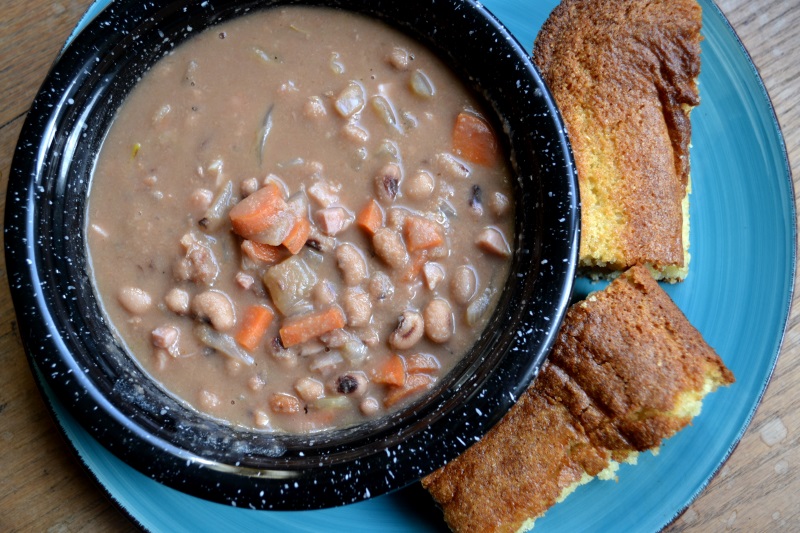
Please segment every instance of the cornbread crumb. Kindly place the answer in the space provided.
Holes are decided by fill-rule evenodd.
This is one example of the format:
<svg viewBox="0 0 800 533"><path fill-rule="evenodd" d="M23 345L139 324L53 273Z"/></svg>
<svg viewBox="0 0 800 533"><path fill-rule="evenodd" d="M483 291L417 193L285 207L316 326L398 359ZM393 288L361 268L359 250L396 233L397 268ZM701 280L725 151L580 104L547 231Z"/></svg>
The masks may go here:
<svg viewBox="0 0 800 533"><path fill-rule="evenodd" d="M440 506L452 531L514 531L530 529L537 518L591 478L614 479L620 462L635 463L639 452L650 450L657 452L662 442L684 428L699 413L703 396L735 380L731 372L643 266L636 266L621 274L609 287L570 307L551 354L536 380L501 422L462 455L421 481Z"/></svg>
<svg viewBox="0 0 800 533"><path fill-rule="evenodd" d="M690 168L689 153L691 134L690 111L700 103L696 79L700 71L701 9L695 0L563 0L553 11L535 39L533 57L555 99L565 121L576 163L581 195L582 223L580 265L583 272L593 277L610 277L636 264L646 264L656 278L673 282L683 280L688 273Z"/></svg>

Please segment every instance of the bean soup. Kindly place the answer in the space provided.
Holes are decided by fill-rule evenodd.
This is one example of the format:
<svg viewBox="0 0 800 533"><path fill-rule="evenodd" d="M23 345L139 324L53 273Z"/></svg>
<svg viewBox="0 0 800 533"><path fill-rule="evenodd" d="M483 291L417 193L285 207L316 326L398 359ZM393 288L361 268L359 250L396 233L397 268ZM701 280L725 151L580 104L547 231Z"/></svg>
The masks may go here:
<svg viewBox="0 0 800 533"><path fill-rule="evenodd" d="M89 198L87 234L92 273L102 305L121 342L155 381L192 407L218 419L257 430L302 433L352 425L383 415L422 396L465 355L481 334L505 284L512 254L514 209L511 187L512 173L493 125L470 90L431 51L398 31L366 17L324 8L289 7L258 12L215 26L174 49L151 68L121 106L98 156Z"/></svg>

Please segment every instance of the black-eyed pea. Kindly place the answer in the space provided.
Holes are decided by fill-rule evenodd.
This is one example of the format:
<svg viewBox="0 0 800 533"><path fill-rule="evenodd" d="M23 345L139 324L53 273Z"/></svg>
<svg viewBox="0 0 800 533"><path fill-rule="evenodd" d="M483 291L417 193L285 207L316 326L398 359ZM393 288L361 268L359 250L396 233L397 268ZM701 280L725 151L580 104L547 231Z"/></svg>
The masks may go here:
<svg viewBox="0 0 800 533"><path fill-rule="evenodd" d="M406 49L399 47L394 47L387 57L387 62L395 69L399 71L404 71L408 69L410 63L413 59L413 57Z"/></svg>
<svg viewBox="0 0 800 533"><path fill-rule="evenodd" d="M428 198L433 194L435 187L434 177L427 170L420 170L406 180L404 184L404 191L407 196L413 200L421 201Z"/></svg>
<svg viewBox="0 0 800 533"><path fill-rule="evenodd" d="M190 296L188 292L179 288L173 288L165 295L165 302L166 306L170 311L179 315L186 315L190 310Z"/></svg>
<svg viewBox="0 0 800 533"><path fill-rule="evenodd" d="M469 302L475 294L478 282L477 275L473 269L466 265L461 265L455 269L451 276L450 287L451 296L456 303L463 305Z"/></svg>
<svg viewBox="0 0 800 533"><path fill-rule="evenodd" d="M358 329L357 334L358 338L368 347L373 348L377 346L380 341L380 337L377 331L374 327L366 327Z"/></svg>
<svg viewBox="0 0 800 533"><path fill-rule="evenodd" d="M395 290L394 284L388 275L381 271L376 271L372 276L368 284L368 291L373 301L380 304L391 300Z"/></svg>
<svg viewBox="0 0 800 533"><path fill-rule="evenodd" d="M388 340L390 347L396 350L406 350L412 348L422 337L425 331L425 326L423 317L419 312L408 310L402 313L398 320L398 325L390 335Z"/></svg>
<svg viewBox="0 0 800 533"><path fill-rule="evenodd" d="M335 382L335 389L338 394L349 395L360 397L364 395L368 386L369 381L364 373L359 371L360 372L349 372L338 377Z"/></svg>
<svg viewBox="0 0 800 533"><path fill-rule="evenodd" d="M399 233L389 228L380 228L373 236L372 241L375 252L386 264L395 269L402 269L408 261L408 255L406 247Z"/></svg>
<svg viewBox="0 0 800 533"><path fill-rule="evenodd" d="M308 377L298 378L294 385L294 388L300 398L306 402L312 402L320 398L324 395L324 385L318 380Z"/></svg>
<svg viewBox="0 0 800 533"><path fill-rule="evenodd" d="M426 336L432 341L436 343L444 343L451 339L454 332L454 320L452 310L449 302L441 298L435 298L429 302L423 311L424 327Z"/></svg>
<svg viewBox="0 0 800 533"><path fill-rule="evenodd" d="M344 310L348 326L356 328L369 325L372 315L372 309L371 300L369 294L359 289L351 288L346 290L342 297L342 309Z"/></svg>
<svg viewBox="0 0 800 533"><path fill-rule="evenodd" d="M296 347L284 348L280 340L280 336L275 336L267 349L268 353L282 369L291 369L297 367L299 363L299 358Z"/></svg>
<svg viewBox="0 0 800 533"><path fill-rule="evenodd" d="M402 176L402 171L399 165L392 163L385 164L374 178L374 182L375 194L379 201L383 203L391 203L396 199L400 190L400 184Z"/></svg>
<svg viewBox="0 0 800 533"><path fill-rule="evenodd" d="M192 312L198 317L209 322L218 331L227 331L233 328L236 322L233 304L225 293L215 290L208 290L197 295L192 299L191 308Z"/></svg>
<svg viewBox="0 0 800 533"><path fill-rule="evenodd" d="M342 275L345 284L349 286L357 286L367 279L368 275L367 265L366 261L360 251L352 243L342 243L337 247L335 252L338 266Z"/></svg>
<svg viewBox="0 0 800 533"><path fill-rule="evenodd" d="M122 287L118 293L118 300L121 306L129 313L133 315L140 315L149 310L152 304L152 297L144 290L137 287Z"/></svg>
<svg viewBox="0 0 800 533"><path fill-rule="evenodd" d="M453 155L449 153L443 152L435 155L434 158L434 163L439 173L444 174L447 178L456 180L469 178L471 172L468 166L467 166Z"/></svg>
<svg viewBox="0 0 800 533"><path fill-rule="evenodd" d="M359 404L359 408L361 412L364 416L372 416L380 411L380 405L377 399L371 397L363 398Z"/></svg>

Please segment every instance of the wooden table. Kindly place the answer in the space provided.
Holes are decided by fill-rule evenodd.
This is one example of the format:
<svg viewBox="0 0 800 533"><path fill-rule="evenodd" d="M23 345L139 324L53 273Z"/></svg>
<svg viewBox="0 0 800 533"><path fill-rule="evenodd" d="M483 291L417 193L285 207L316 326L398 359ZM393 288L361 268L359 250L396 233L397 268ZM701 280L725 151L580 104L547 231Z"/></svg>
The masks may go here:
<svg viewBox="0 0 800 533"><path fill-rule="evenodd" d="M0 531L127 531L136 529L108 500L69 452L47 411L32 378L17 331L6 277L4 259L0 259L0 426ZM780 359L761 406L737 450L699 498L667 531L800 531L800 316L800 308L795 301ZM5 191L14 147L30 103L63 43L92 0L1 0L0 5L0 210L5 206ZM796 0L717 0L744 43L764 79L784 134L797 190L800 177L800 108L797 93L800 81L800 3Z"/></svg>

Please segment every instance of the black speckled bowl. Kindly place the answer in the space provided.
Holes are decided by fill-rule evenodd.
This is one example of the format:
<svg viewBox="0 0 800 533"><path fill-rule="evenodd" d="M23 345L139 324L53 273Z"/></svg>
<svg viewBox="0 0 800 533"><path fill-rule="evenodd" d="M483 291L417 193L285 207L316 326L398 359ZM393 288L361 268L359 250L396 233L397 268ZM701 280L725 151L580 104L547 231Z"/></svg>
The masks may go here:
<svg viewBox="0 0 800 533"><path fill-rule="evenodd" d="M57 397L91 435L127 463L160 482L196 496L231 505L261 509L312 509L355 502L411 484L461 453L497 422L530 383L551 347L571 296L579 238L578 189L568 144L556 107L524 49L478 1L278 0L156 0L152 3L129 0L111 4L63 52L40 90L21 134L9 181L5 219L5 240L8 275L21 334L32 365L44 378ZM87 268L85 208L94 160L114 114L140 75L173 46L210 25L265 7L295 3L322 4L355 10L386 20L428 45L480 92L505 128L517 176L515 195L517 205L516 238L512 269L498 308L481 338L459 366L428 397L398 413L361 426L306 436L270 435L228 427L188 409L152 382L123 350L104 321Z"/></svg>

